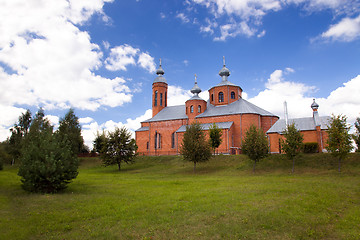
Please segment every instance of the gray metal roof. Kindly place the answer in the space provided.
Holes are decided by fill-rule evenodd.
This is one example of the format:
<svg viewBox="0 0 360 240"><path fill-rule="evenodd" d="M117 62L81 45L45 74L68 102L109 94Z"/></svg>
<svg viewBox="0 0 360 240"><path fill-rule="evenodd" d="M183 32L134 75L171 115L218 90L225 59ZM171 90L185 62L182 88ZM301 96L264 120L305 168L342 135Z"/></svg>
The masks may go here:
<svg viewBox="0 0 360 240"><path fill-rule="evenodd" d="M240 98L240 99L228 105L214 106L208 102L207 108L205 112L197 116L196 118L207 117L226 115L241 114L257 114L263 116L277 116L273 114L247 101L242 98Z"/></svg>
<svg viewBox="0 0 360 240"><path fill-rule="evenodd" d="M147 127L142 127L136 130L135 132L146 131L150 130L149 129L149 127L145 126Z"/></svg>
<svg viewBox="0 0 360 240"><path fill-rule="evenodd" d="M217 123L214 124L216 124L218 128L223 129L229 129L233 124L233 122L221 122ZM200 124L203 130L209 130L210 126L214 123L207 123L203 124ZM185 125L181 126L176 132L178 133L179 132L185 132L186 130L187 125Z"/></svg>
<svg viewBox="0 0 360 240"><path fill-rule="evenodd" d="M315 118L311 117L306 117L308 118L303 118L289 119L288 122L290 124L295 123L295 125L298 130L303 131L315 130L316 128ZM285 120L284 119L280 119L266 132L269 133L281 133L285 130L286 126ZM328 129L327 125L329 124L330 117L328 116L324 116L322 117L318 117L317 120L319 123L320 128L324 130Z"/></svg>
<svg viewBox="0 0 360 240"><path fill-rule="evenodd" d="M163 109L157 114L152 118L145 121L143 122L148 122L163 121L167 120L184 119L188 119L188 118L185 112L185 105L180 105L176 106L170 106L166 107Z"/></svg>

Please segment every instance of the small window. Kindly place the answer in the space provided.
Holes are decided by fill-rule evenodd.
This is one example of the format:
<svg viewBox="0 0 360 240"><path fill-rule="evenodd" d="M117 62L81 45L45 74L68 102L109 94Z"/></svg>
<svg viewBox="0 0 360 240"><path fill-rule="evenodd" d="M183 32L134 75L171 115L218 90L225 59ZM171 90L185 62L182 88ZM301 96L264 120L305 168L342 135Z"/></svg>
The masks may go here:
<svg viewBox="0 0 360 240"><path fill-rule="evenodd" d="M235 92L231 92L231 99L235 99Z"/></svg>
<svg viewBox="0 0 360 240"><path fill-rule="evenodd" d="M223 92L219 92L219 100L220 104L222 102L224 102L224 96Z"/></svg>
<svg viewBox="0 0 360 240"><path fill-rule="evenodd" d="M191 105L190 109L190 113L193 113L194 111L193 105Z"/></svg>
<svg viewBox="0 0 360 240"><path fill-rule="evenodd" d="M157 132L155 132L155 149L160 149L161 147L161 134Z"/></svg>
<svg viewBox="0 0 360 240"><path fill-rule="evenodd" d="M157 106L157 99L158 91L155 91L154 104L154 106Z"/></svg>
<svg viewBox="0 0 360 240"><path fill-rule="evenodd" d="M160 94L160 106L162 106L163 98L163 94L161 92Z"/></svg>
<svg viewBox="0 0 360 240"><path fill-rule="evenodd" d="M201 113L201 107L202 106L198 105L198 113Z"/></svg>
<svg viewBox="0 0 360 240"><path fill-rule="evenodd" d="M147 142L146 144L146 148L148 151L149 147L149 142Z"/></svg>
<svg viewBox="0 0 360 240"><path fill-rule="evenodd" d="M215 95L211 94L211 99L212 103L214 100L214 96Z"/></svg>
<svg viewBox="0 0 360 240"><path fill-rule="evenodd" d="M165 107L167 107L167 92L165 92Z"/></svg>
<svg viewBox="0 0 360 240"><path fill-rule="evenodd" d="M176 132L172 133L171 140L171 147L174 148L175 148L175 133Z"/></svg>

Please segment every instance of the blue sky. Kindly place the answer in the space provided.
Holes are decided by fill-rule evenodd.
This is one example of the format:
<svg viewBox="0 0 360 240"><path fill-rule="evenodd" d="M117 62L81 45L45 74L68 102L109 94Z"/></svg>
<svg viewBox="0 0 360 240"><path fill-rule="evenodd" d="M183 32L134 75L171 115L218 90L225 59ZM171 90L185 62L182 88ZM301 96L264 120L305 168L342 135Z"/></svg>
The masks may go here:
<svg viewBox="0 0 360 240"><path fill-rule="evenodd" d="M81 122L86 143L90 145L98 129L112 130L116 126L126 125L132 132L139 127L141 121L151 117L151 88L160 57L169 87L169 105L182 105L191 95L189 91L193 86L195 72L198 77L198 84L203 91L201 97L207 100L207 90L221 81L218 75L225 55L227 67L232 71L229 80L243 88L243 98L283 118L283 102L287 100L289 117L306 117L312 115L310 107L313 97L319 103L319 115L346 114L351 125L360 115L360 0L187 0L183 1L129 0L83 0L0 0L0 112L0 140L4 140L9 134L9 129L16 121L19 115L27 109L35 113L38 107L43 107L50 120L56 125L59 119L64 116L69 107L73 107Z"/></svg>

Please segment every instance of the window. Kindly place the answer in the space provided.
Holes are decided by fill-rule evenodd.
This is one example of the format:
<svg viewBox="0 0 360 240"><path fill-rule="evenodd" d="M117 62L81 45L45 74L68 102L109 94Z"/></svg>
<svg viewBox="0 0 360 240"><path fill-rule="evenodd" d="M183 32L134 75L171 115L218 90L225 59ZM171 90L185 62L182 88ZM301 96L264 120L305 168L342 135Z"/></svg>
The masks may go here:
<svg viewBox="0 0 360 240"><path fill-rule="evenodd" d="M176 132L172 133L171 140L171 148L175 148L175 133Z"/></svg>
<svg viewBox="0 0 360 240"><path fill-rule="evenodd" d="M155 132L155 149L160 149L161 147L161 134L157 132Z"/></svg>
<svg viewBox="0 0 360 240"><path fill-rule="evenodd" d="M235 92L231 92L231 99L235 99Z"/></svg>
<svg viewBox="0 0 360 240"><path fill-rule="evenodd" d="M155 91L154 102L154 106L157 106L157 97L158 91Z"/></svg>
<svg viewBox="0 0 360 240"><path fill-rule="evenodd" d="M148 151L149 147L149 142L147 142L146 144L146 148Z"/></svg>
<svg viewBox="0 0 360 240"><path fill-rule="evenodd" d="M201 107L202 106L198 105L198 113L201 113Z"/></svg>
<svg viewBox="0 0 360 240"><path fill-rule="evenodd" d="M194 111L193 105L191 105L190 109L190 113L193 113Z"/></svg>
<svg viewBox="0 0 360 240"><path fill-rule="evenodd" d="M167 92L165 92L165 107L167 107Z"/></svg>
<svg viewBox="0 0 360 240"><path fill-rule="evenodd" d="M161 92L160 94L160 106L162 106L163 98L163 94Z"/></svg>
<svg viewBox="0 0 360 240"><path fill-rule="evenodd" d="M214 100L214 96L215 95L211 94L211 99L212 103Z"/></svg>
<svg viewBox="0 0 360 240"><path fill-rule="evenodd" d="M220 104L222 102L224 102L224 96L223 92L219 92L219 100Z"/></svg>

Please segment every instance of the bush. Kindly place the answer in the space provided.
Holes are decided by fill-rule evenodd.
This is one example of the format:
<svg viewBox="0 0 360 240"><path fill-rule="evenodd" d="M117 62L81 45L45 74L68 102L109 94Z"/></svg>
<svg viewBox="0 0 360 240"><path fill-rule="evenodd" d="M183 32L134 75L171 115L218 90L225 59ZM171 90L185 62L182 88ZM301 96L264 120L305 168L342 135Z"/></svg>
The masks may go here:
<svg viewBox="0 0 360 240"><path fill-rule="evenodd" d="M316 142L307 142L309 143L304 143L304 148L303 152L306 153L317 153L318 151L318 143Z"/></svg>
<svg viewBox="0 0 360 240"><path fill-rule="evenodd" d="M3 163L1 157L0 160L0 170L3 170Z"/></svg>

